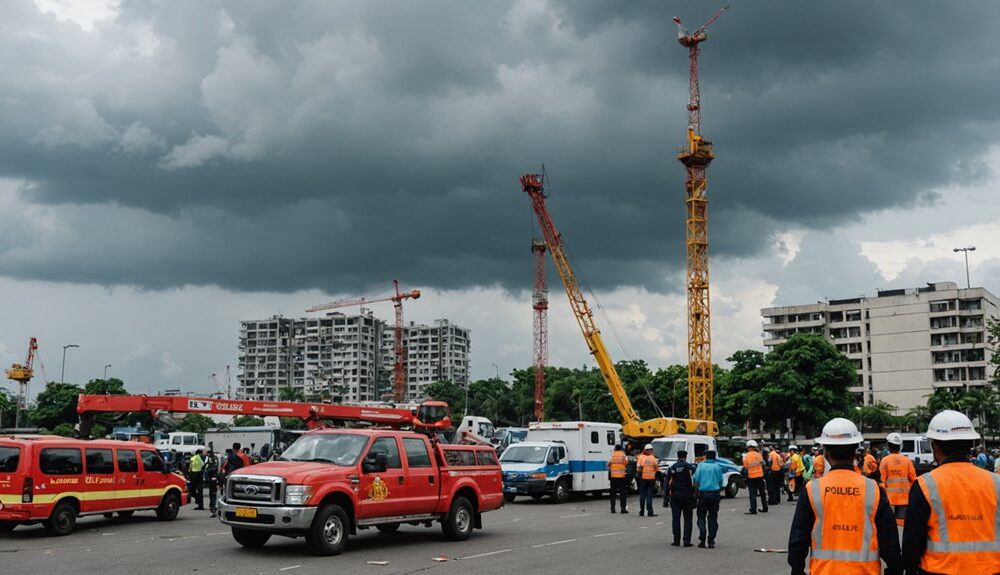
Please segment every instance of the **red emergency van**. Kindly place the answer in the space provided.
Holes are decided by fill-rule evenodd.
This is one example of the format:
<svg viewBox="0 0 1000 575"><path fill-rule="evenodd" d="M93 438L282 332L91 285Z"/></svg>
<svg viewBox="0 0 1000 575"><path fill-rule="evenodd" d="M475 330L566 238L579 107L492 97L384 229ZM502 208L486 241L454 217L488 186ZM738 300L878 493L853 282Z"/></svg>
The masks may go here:
<svg viewBox="0 0 1000 575"><path fill-rule="evenodd" d="M160 520L173 520L187 499L185 480L167 469L159 454L151 446L136 442L104 440L87 441L53 436L0 437L0 532L8 532L17 526L41 522L52 535L67 535L73 531L77 518L81 516L117 513L126 518L136 511L154 510Z"/></svg>

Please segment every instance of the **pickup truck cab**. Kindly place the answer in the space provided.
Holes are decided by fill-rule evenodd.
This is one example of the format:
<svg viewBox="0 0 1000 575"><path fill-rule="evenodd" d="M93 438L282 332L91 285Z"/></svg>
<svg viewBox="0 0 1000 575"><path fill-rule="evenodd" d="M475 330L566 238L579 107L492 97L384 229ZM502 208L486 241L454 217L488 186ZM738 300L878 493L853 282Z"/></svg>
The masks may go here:
<svg viewBox="0 0 1000 575"><path fill-rule="evenodd" d="M652 441L653 451L659 462L660 472L657 477L657 493L661 492L662 477L670 466L677 461L677 453L683 450L688 452L687 460L691 463L696 465L705 459L705 453L710 450L718 451L717 443L714 437L706 435L684 434L678 434L665 437L657 438ZM728 459L717 457L718 463L723 469L724 495L729 498L735 498L741 487L745 487L745 481L741 475L741 466Z"/></svg>
<svg viewBox="0 0 1000 575"><path fill-rule="evenodd" d="M231 528L234 539L246 548L262 547L272 535L304 537L312 551L319 555L338 555L346 546L349 536L373 526L383 533L395 532L403 524L430 526L438 521L447 539L466 540L475 528L482 528L482 513L499 508L503 503L501 470L494 451L491 447L432 443L427 436L414 432L384 430L329 429L307 433L285 450L280 459L239 469L229 476L218 505L220 520Z"/></svg>

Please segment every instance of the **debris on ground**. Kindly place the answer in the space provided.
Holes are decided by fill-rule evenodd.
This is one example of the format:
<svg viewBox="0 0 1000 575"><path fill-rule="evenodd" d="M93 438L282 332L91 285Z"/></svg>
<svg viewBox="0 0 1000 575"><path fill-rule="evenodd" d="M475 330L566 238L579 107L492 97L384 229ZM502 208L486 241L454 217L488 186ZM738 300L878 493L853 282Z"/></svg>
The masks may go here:
<svg viewBox="0 0 1000 575"><path fill-rule="evenodd" d="M432 557L431 560L437 562L446 562L449 560L446 556L442 555L437 557Z"/></svg>
<svg viewBox="0 0 1000 575"><path fill-rule="evenodd" d="M755 552L768 553L788 553L788 549L768 548L759 548L754 550Z"/></svg>
<svg viewBox="0 0 1000 575"><path fill-rule="evenodd" d="M367 561L367 565L375 565L384 566L389 565L389 561Z"/></svg>

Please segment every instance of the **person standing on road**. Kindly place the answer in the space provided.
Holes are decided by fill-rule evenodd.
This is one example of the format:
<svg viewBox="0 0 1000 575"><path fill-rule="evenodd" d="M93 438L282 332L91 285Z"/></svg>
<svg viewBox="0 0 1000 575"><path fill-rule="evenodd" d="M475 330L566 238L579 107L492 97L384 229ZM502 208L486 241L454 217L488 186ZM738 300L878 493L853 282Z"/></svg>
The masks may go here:
<svg viewBox="0 0 1000 575"><path fill-rule="evenodd" d="M749 511L745 513L751 515L757 514L757 498L759 494L761 501L761 512L766 513L768 509L767 491L764 480L764 470L765 464L762 456L758 450L758 443L754 440L749 440L746 444L748 451L743 457L743 466L746 470L747 476L747 485L749 493L750 505Z"/></svg>
<svg viewBox="0 0 1000 575"><path fill-rule="evenodd" d="M628 513L626 506L627 500L626 471L628 464L627 458L621 445L617 443L614 447L613 453L607 465L610 481L611 490L610 497L610 509L611 513L616 513L616 498L618 498L622 515Z"/></svg>
<svg viewBox="0 0 1000 575"><path fill-rule="evenodd" d="M900 433L890 433L887 437L889 453L880 463L880 474L884 488L895 515L897 525L903 526L911 487L916 478L915 468L911 460L899 453L902 445L902 439Z"/></svg>
<svg viewBox="0 0 1000 575"><path fill-rule="evenodd" d="M244 460L241 456L241 446L238 442L233 444L232 448L229 452L226 459L226 472L227 476L231 474L235 471L245 466Z"/></svg>
<svg viewBox="0 0 1000 575"><path fill-rule="evenodd" d="M768 501L770 505L778 505L781 501L781 486L783 478L782 467L782 458L777 448L770 450L767 459L769 463L767 479L768 481Z"/></svg>
<svg viewBox="0 0 1000 575"><path fill-rule="evenodd" d="M879 469L879 465L876 459L866 447L862 446L859 450L859 463L862 467L865 476L878 482L880 482Z"/></svg>
<svg viewBox="0 0 1000 575"><path fill-rule="evenodd" d="M862 437L855 424L845 418L834 418L827 423L817 441L824 445L829 470L822 478L811 480L806 488L806 497L799 497L789 534L788 561L792 575L804 575L807 557L810 575L880 575L883 560L886 575L903 575L897 526L885 493L875 482L854 472L852 459Z"/></svg>
<svg viewBox="0 0 1000 575"><path fill-rule="evenodd" d="M188 479L191 485L191 491L196 505L195 510L204 510L203 489L203 477L204 461L202 458L202 451L198 450L192 456L188 465Z"/></svg>
<svg viewBox="0 0 1000 575"><path fill-rule="evenodd" d="M969 450L980 437L967 415L946 409L934 416L930 422L925 437L929 439L937 467L917 478L910 491L903 534L903 549L904 565L907 573L929 573L975 575L991 575L1000 572L1000 529L997 524L1000 514L1000 476L977 467L969 461Z"/></svg>
<svg viewBox="0 0 1000 575"><path fill-rule="evenodd" d="M665 499L669 495L672 513L672 529L673 541L671 545L676 547L680 545L682 534L681 521L683 517L683 547L691 547L693 509L695 505L695 494L693 480L695 467L687 462L688 451L680 450L677 454L678 460L667 471L664 481L664 489Z"/></svg>
<svg viewBox="0 0 1000 575"><path fill-rule="evenodd" d="M788 500L790 502L800 497L804 486L803 475L805 471L805 467L796 445L789 445L788 470L789 481Z"/></svg>
<svg viewBox="0 0 1000 575"><path fill-rule="evenodd" d="M215 516L217 511L217 502L218 488L220 481L220 468L219 461L212 449L208 449L207 456L205 462L203 476L203 480L209 491L209 508L212 516Z"/></svg>
<svg viewBox="0 0 1000 575"><path fill-rule="evenodd" d="M707 538L707 548L714 548L718 529L718 515L720 499L720 493L723 488L723 475L714 450L705 451L706 459L697 466L692 479L694 484L697 498L697 524L699 532L699 548L705 548ZM706 519L707 521L707 534L706 531Z"/></svg>
<svg viewBox="0 0 1000 575"><path fill-rule="evenodd" d="M659 463L653 452L651 444L646 444L641 455L637 458L637 472L640 478L639 491L639 515L653 517L657 516L653 510L653 499L655 491L655 483L656 475L659 470Z"/></svg>
<svg viewBox="0 0 1000 575"><path fill-rule="evenodd" d="M817 449L817 453L813 460L813 471L814 469L813 478L817 479L823 477L825 471L826 465L824 454L825 449L821 446Z"/></svg>

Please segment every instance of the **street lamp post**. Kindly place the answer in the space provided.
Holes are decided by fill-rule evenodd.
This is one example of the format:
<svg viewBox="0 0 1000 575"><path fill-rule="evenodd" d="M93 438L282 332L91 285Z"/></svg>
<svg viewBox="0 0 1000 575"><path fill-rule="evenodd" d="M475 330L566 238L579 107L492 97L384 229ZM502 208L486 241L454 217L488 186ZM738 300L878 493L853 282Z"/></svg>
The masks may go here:
<svg viewBox="0 0 1000 575"><path fill-rule="evenodd" d="M969 265L968 252L977 250L975 246L967 246L969 247L955 248L954 247L953 252L964 252L966 273L967 277L967 288L971 288L971 284L969 270Z"/></svg>
<svg viewBox="0 0 1000 575"><path fill-rule="evenodd" d="M60 381L60 383L65 383L65 368L66 354L66 350L70 348L79 348L80 346L76 344L63 345L62 363Z"/></svg>
<svg viewBox="0 0 1000 575"><path fill-rule="evenodd" d="M104 367L104 380L107 380L107 372L108 368L112 366L111 364L106 364Z"/></svg>

